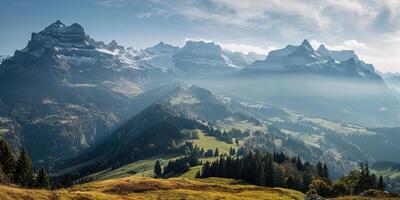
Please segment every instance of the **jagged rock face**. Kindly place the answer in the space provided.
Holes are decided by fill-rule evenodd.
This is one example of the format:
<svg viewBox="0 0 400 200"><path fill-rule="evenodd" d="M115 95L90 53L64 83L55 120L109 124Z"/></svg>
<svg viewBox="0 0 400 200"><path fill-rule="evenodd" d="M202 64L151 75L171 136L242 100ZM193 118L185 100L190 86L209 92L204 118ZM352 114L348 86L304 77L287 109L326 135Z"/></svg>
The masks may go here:
<svg viewBox="0 0 400 200"><path fill-rule="evenodd" d="M179 47L171 46L173 45L165 44L164 42L160 42L160 43L152 47L146 49L145 51L150 53L154 55L169 54L175 54L179 49Z"/></svg>
<svg viewBox="0 0 400 200"><path fill-rule="evenodd" d="M197 41L187 41L184 47L181 48L174 56L174 64L176 69L181 73L185 75L194 76L211 76L227 74L231 73L240 69L248 65L245 65L246 61L242 59L239 61L235 54L226 52L217 44L211 42Z"/></svg>
<svg viewBox="0 0 400 200"><path fill-rule="evenodd" d="M152 47L144 49L143 52L143 56L138 61L144 65L154 67L160 69L164 71L168 71L175 72L174 62L173 60L173 56L178 52L179 48L171 45L160 42L160 43Z"/></svg>
<svg viewBox="0 0 400 200"><path fill-rule="evenodd" d="M210 42L198 41L187 41L184 47L181 48L166 44L161 42L153 47L148 48L144 50L145 55L137 61L145 66L149 66L172 72L179 77L195 77L210 76L225 75L233 72L248 66L258 58L260 58L260 55L253 53L245 54L222 49L218 44Z"/></svg>
<svg viewBox="0 0 400 200"><path fill-rule="evenodd" d="M2 63L0 67L0 116L6 120L0 120L0 126L4 126L9 130L6 134L14 133L15 137L7 136L15 146L25 146L35 161L42 159L54 159L72 156L93 144L97 140L107 135L110 130L118 124L132 115L131 111L135 109L132 102L147 89L151 88L151 84L157 80L156 84L163 84L163 80L169 79L167 74L160 69L142 65L136 61L137 56L143 56L134 51L120 46L114 41L108 44L91 39L84 31L83 27L77 24L67 26L58 21L38 33L34 33L26 48L16 51L14 55Z"/></svg>
<svg viewBox="0 0 400 200"><path fill-rule="evenodd" d="M339 61L343 61L347 60L351 58L354 58L355 60L359 60L358 57L353 50L344 50L338 51L332 50L328 50L325 45L321 44L317 50L316 52L321 55L324 56L328 56L334 59Z"/></svg>
<svg viewBox="0 0 400 200"><path fill-rule="evenodd" d="M234 77L240 79L240 83L231 82L231 85L225 85L219 88L218 84L210 84L206 87L213 87L237 94L244 98L249 98L267 102L276 106L288 107L299 112L317 116L322 116L331 119L371 126L394 126L400 122L399 100L394 96L381 77L375 70L373 66L358 59L353 51L331 51L322 46L316 52L306 39L300 46L289 45L282 49L271 51L265 60L256 61L250 66L239 71Z"/></svg>
<svg viewBox="0 0 400 200"><path fill-rule="evenodd" d="M59 46L64 47L89 48L89 47L93 48L93 46L89 46L89 37L85 35L83 27L75 23L69 26L65 25L59 21L52 24L39 33L33 33L32 38L28 45L30 51L38 49L45 47L50 48L48 47Z"/></svg>
<svg viewBox="0 0 400 200"><path fill-rule="evenodd" d="M325 75L330 76L350 77L364 79L377 80L381 81L382 80L375 70L373 66L358 59L357 55L352 51L348 50L338 51L333 51L329 50L323 45L320 46L316 52L306 39L299 46L289 45L282 49L271 51L265 61L256 61L249 67L243 70L244 73L284 73L307 74Z"/></svg>

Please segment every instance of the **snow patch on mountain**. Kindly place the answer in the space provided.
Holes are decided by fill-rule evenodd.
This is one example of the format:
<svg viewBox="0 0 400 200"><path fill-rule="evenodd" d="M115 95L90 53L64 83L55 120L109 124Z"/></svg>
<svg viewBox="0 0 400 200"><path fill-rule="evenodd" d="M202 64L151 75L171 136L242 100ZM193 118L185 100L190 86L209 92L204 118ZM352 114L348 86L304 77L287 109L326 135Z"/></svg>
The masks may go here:
<svg viewBox="0 0 400 200"><path fill-rule="evenodd" d="M10 57L7 55L0 55L0 64L5 60Z"/></svg>
<svg viewBox="0 0 400 200"><path fill-rule="evenodd" d="M368 79L381 79L379 75L375 71L373 65L366 63L358 58L358 57L353 50L336 51L327 49L323 44L315 51L308 41L309 40L304 40L299 46L289 45L282 49L274 50L270 52L265 60L257 61L247 68L244 69L243 72L258 72L303 73L320 74L325 75L344 76L348 77L350 76Z"/></svg>

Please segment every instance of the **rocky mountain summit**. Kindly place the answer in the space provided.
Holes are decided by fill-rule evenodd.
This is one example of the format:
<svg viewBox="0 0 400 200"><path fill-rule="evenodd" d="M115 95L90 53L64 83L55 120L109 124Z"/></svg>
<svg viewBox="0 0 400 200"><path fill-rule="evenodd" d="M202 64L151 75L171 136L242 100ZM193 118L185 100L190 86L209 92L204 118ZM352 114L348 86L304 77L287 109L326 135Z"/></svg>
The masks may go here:
<svg viewBox="0 0 400 200"><path fill-rule="evenodd" d="M282 49L275 50L270 52L265 60L257 61L242 71L249 73L279 73L312 74L331 76L352 77L371 79L381 79L379 75L375 71L373 66L360 60L352 50L344 50L340 51L328 50L323 44L315 51L308 41L309 40L304 40L299 46L289 45Z"/></svg>
<svg viewBox="0 0 400 200"><path fill-rule="evenodd" d="M136 109L132 102L137 101L142 93L163 84L163 80L168 79L167 72L155 67L145 66L136 61L138 57L142 58L145 53L120 46L114 41L108 44L91 39L79 24L65 25L61 22L57 21L38 33L33 33L28 45L23 50L17 50L13 56L3 62L0 67L0 112L3 137L10 139L15 147L27 146L34 160L67 157L71 156L90 146L97 140L105 136L115 125L134 114L132 110Z"/></svg>

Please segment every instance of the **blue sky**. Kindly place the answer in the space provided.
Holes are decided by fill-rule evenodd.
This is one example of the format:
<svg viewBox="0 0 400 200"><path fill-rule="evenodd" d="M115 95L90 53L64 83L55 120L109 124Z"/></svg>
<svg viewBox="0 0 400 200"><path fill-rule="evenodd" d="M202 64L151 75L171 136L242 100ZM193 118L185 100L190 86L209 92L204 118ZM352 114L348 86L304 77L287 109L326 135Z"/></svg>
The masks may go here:
<svg viewBox="0 0 400 200"><path fill-rule="evenodd" d="M182 46L187 39L200 39L218 42L223 48L244 52L253 51L266 54L270 50L283 47L287 44L298 44L305 38L309 39L315 48L321 43L332 49L354 49L361 58L367 62L374 64L376 68L382 71L400 71L400 1L395 0L242 0L91 0L0 0L0 54L12 54L17 49L23 48L29 39L32 32L37 32L58 19L68 25L77 22L85 28L86 33L95 39L108 42L114 39L122 45L143 48L150 46L162 41L175 45Z"/></svg>

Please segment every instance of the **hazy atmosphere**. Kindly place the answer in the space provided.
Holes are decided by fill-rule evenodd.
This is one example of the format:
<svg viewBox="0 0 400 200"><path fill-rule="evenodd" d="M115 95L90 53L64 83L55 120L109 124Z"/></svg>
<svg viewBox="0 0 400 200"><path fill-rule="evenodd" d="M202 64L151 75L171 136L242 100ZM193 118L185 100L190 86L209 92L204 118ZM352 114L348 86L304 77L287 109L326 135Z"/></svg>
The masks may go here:
<svg viewBox="0 0 400 200"><path fill-rule="evenodd" d="M0 139L0 200L77 200L217 199L348 200L378 199L395 200L400 199L400 56L400 1L393 0L119 0L0 0Z"/></svg>

